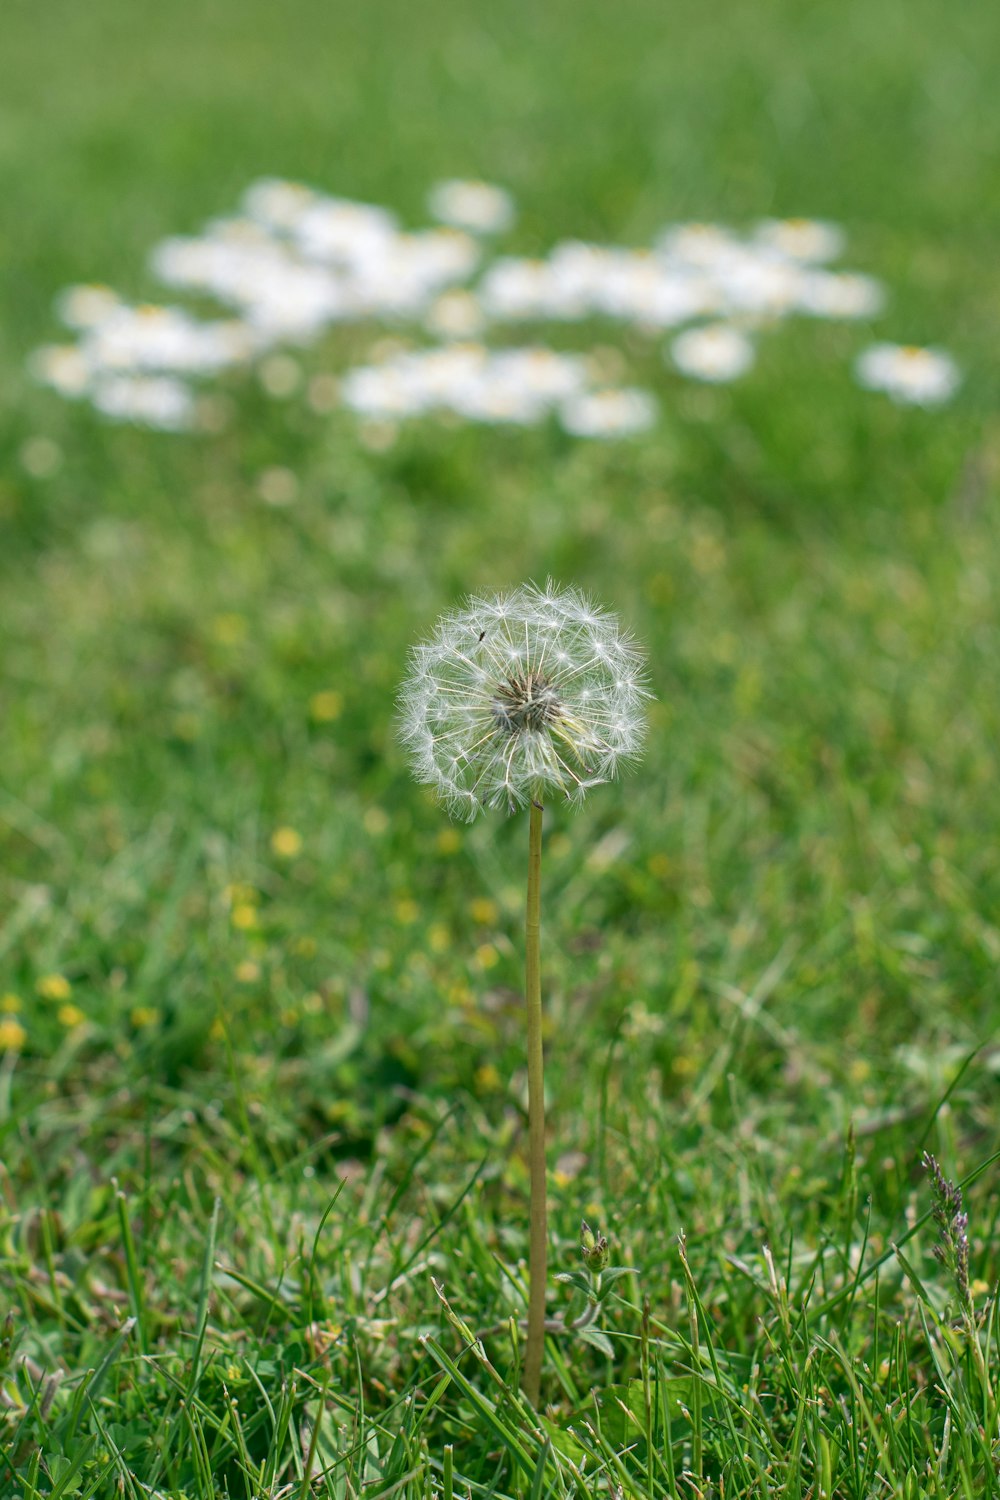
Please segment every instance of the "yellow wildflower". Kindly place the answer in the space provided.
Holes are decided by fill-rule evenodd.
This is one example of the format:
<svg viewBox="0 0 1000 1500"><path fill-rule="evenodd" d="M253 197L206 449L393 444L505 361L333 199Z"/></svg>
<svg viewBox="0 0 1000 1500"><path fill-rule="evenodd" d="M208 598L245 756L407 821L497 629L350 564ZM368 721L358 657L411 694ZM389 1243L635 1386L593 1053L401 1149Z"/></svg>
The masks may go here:
<svg viewBox="0 0 1000 1500"><path fill-rule="evenodd" d="M57 1001L64 1001L69 998L71 991L70 983L62 974L52 973L40 977L36 983L36 991L42 998Z"/></svg>
<svg viewBox="0 0 1000 1500"><path fill-rule="evenodd" d="M8 1016L0 1021L0 1052L10 1051L17 1052L21 1050L27 1038L27 1033L22 1024L12 1017Z"/></svg>
<svg viewBox="0 0 1000 1500"><path fill-rule="evenodd" d="M373 836L380 836L385 834L389 827L390 821L388 814L381 807L373 806L366 810L363 820L363 824L366 832Z"/></svg>
<svg viewBox="0 0 1000 1500"><path fill-rule="evenodd" d="M311 698L309 704L309 712L312 719L317 722L332 722L340 716L343 706L343 698L339 692L331 690L326 690L315 693Z"/></svg>
<svg viewBox="0 0 1000 1500"><path fill-rule="evenodd" d="M302 846L302 839L300 834L291 827L284 826L275 830L270 840L272 852L280 858L293 858L300 853Z"/></svg>

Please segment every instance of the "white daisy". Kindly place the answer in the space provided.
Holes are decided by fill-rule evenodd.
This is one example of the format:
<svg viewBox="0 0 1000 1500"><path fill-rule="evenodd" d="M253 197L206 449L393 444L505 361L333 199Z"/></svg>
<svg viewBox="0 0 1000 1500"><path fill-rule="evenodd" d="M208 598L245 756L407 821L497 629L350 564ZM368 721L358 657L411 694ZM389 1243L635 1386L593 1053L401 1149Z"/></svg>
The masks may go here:
<svg viewBox="0 0 1000 1500"><path fill-rule="evenodd" d="M677 264L702 269L714 269L724 264L741 249L740 241L731 230L717 224L694 222L670 226L658 238L656 248L662 257Z"/></svg>
<svg viewBox="0 0 1000 1500"><path fill-rule="evenodd" d="M425 316L425 327L436 336L443 339L464 339L474 337L483 331L485 324L484 313L480 303L474 293L462 290L453 290L443 294L432 303Z"/></svg>
<svg viewBox="0 0 1000 1500"><path fill-rule="evenodd" d="M958 388L961 378L958 367L950 355L941 350L884 343L878 343L865 350L856 361L855 370L858 381L868 389L883 391L898 403L931 406L941 404L949 399Z"/></svg>
<svg viewBox="0 0 1000 1500"><path fill-rule="evenodd" d="M869 319L882 311L885 301L884 289L875 278L859 273L838 273L821 270L811 270L802 275L795 304L797 310L813 316L835 319Z"/></svg>
<svg viewBox="0 0 1000 1500"><path fill-rule="evenodd" d="M726 324L713 324L691 329L678 336L670 345L670 354L676 366L682 373L697 379L714 383L723 383L736 379L750 369L756 357L753 343L738 329Z"/></svg>
<svg viewBox="0 0 1000 1500"><path fill-rule="evenodd" d="M195 426L196 406L192 392L183 382L168 376L130 376L109 377L98 382L94 389L92 398L94 406L105 415L118 420L167 431L179 431Z"/></svg>
<svg viewBox="0 0 1000 1500"><path fill-rule="evenodd" d="M68 399L77 399L87 394L91 386L92 372L80 349L75 345L51 345L37 348L29 358L29 369L36 380L52 388L60 395Z"/></svg>
<svg viewBox="0 0 1000 1500"><path fill-rule="evenodd" d="M657 419L656 402L650 394L639 389L627 387L582 393L564 402L560 409L560 421L565 430L575 436L601 439L623 437L649 429Z"/></svg>
<svg viewBox="0 0 1000 1500"><path fill-rule="evenodd" d="M244 210L249 217L268 228L282 232L292 231L318 195L313 190L301 184L281 179L267 178L252 183L245 193L242 202Z"/></svg>
<svg viewBox="0 0 1000 1500"><path fill-rule="evenodd" d="M432 216L441 222L477 234L490 234L502 232L512 225L515 215L513 199L504 189L481 181L448 180L437 183L428 196L428 207Z"/></svg>
<svg viewBox="0 0 1000 1500"><path fill-rule="evenodd" d="M290 227L293 240L305 258L338 265L363 266L370 257L383 253L397 234L396 218L387 210L377 206L341 199L316 195Z"/></svg>
<svg viewBox="0 0 1000 1500"><path fill-rule="evenodd" d="M554 300L554 285L550 266L545 261L501 256L490 266L479 285L479 297L488 314L497 320L517 320L544 319L550 316Z"/></svg>
<svg viewBox="0 0 1000 1500"><path fill-rule="evenodd" d="M87 329L101 323L115 312L121 304L118 294L109 287L101 284L81 284L66 288L57 299L56 306L57 314L65 325L76 330Z"/></svg>
<svg viewBox="0 0 1000 1500"><path fill-rule="evenodd" d="M793 218L783 220L765 219L757 226L755 237L760 243L795 261L808 264L825 262L837 258L842 252L845 242L845 234L841 227L831 222L804 218Z"/></svg>
<svg viewBox="0 0 1000 1500"><path fill-rule="evenodd" d="M780 255L759 248L745 247L717 267L714 274L719 310L729 313L771 319L783 316L796 306L800 295L803 272L800 266Z"/></svg>
<svg viewBox="0 0 1000 1500"><path fill-rule="evenodd" d="M93 371L140 372L168 372L180 374L210 374L247 361L255 351L251 332L242 323L231 320L202 322L179 308L146 305L134 307L119 303L105 319L85 332L80 346L84 357Z"/></svg>

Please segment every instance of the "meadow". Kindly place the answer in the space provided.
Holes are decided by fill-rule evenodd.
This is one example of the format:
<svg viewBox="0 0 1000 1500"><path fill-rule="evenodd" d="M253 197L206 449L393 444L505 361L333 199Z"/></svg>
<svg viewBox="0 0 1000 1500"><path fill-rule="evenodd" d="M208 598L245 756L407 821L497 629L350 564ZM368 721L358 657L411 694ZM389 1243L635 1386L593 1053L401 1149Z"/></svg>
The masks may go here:
<svg viewBox="0 0 1000 1500"><path fill-rule="evenodd" d="M996 8L986 0L673 5L377 3L334 9L315 0L73 6L9 4L0 25L0 725L0 1494L22 1497L648 1497L652 1500L964 1500L996 1494L1000 1441L996 1311L998 1188L1000 477ZM146 266L151 245L228 211L260 176L289 178L426 223L425 195L439 178L481 177L509 188L519 209L508 247L535 256L563 237L645 245L668 223L811 215L845 228L850 266L884 280L890 300L869 327L791 319L761 339L755 369L726 386L684 380L651 340L604 328L535 330L557 349L597 343L659 402L657 423L618 443L430 418L374 431L303 393L365 357L379 329L336 328L286 363L283 393L251 373L227 381L217 431L166 433L111 423L29 378L30 351L59 335L52 301L66 285L106 281L132 298L163 297ZM538 1413L518 1395L528 1227L523 1002L524 817L454 823L412 779L396 736L396 697L410 646L466 594L551 577L613 607L647 648L652 700L644 761L577 810L546 809L543 952L550 1184L550 1334ZM934 410L901 406L851 379L852 361L874 337L947 347L963 372L955 400ZM607 1236L614 1266L586 1320L580 1220ZM963 1192L969 1267L955 1200L936 1199L925 1151Z"/></svg>

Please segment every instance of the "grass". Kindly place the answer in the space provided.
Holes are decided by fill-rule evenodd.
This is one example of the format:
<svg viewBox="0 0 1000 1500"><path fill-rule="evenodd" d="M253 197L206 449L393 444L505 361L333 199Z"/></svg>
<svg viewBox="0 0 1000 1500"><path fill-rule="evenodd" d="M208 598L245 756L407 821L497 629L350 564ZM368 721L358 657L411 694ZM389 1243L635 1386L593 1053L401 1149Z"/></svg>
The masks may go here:
<svg viewBox="0 0 1000 1500"><path fill-rule="evenodd" d="M910 4L605 7L369 6L75 6L9 7L0 66L0 173L9 232L0 252L0 505L3 638L0 798L0 993L26 1036L0 1060L0 1285L9 1313L0 1345L0 1493L30 1497L382 1496L989 1497L997 1485L995 1120L1000 817L996 785L999 511L993 7ZM471 171L507 183L523 209L515 243L530 251L569 233L638 242L669 218L815 213L847 225L851 263L887 278L894 297L878 333L946 344L966 369L964 393L940 414L901 411L852 387L848 367L865 331L791 325L769 335L756 373L729 391L692 389L643 346L626 352L665 410L656 432L618 447L428 424L371 453L350 422L233 382L234 421L216 438L159 437L112 427L27 385L25 355L55 333L51 296L81 278L152 292L142 266L152 241L229 208L252 176L282 172L418 214L431 180ZM512 1323L525 1315L528 1180L521 982L524 820L453 827L411 782L392 738L393 699L409 644L461 593L547 575L589 587L648 643L656 700L644 766L575 815L546 815L544 968L550 1129L551 1317L583 1325L548 1338L542 1412L524 1409ZM939 1245L924 1149L966 1190L979 1359ZM620 1276L581 1282L580 1219L607 1234ZM260 474L275 464L295 471L298 499L280 511L259 499ZM44 434L62 459L44 479L24 465L25 444ZM357 334L305 355L306 368L341 368Z"/></svg>

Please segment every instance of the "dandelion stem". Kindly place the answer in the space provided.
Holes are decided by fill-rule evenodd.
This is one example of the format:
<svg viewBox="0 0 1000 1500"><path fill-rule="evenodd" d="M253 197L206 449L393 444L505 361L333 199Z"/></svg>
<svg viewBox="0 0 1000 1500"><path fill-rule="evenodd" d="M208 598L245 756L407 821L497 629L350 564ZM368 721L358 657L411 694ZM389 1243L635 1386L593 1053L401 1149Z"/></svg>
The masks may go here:
<svg viewBox="0 0 1000 1500"><path fill-rule="evenodd" d="M530 1192L529 1267L529 1302L523 1388L528 1400L537 1407L539 1399L544 1338L547 1267L547 1218L540 947L540 897L543 808L533 796L529 809L529 854L526 917L525 985L527 1030Z"/></svg>

